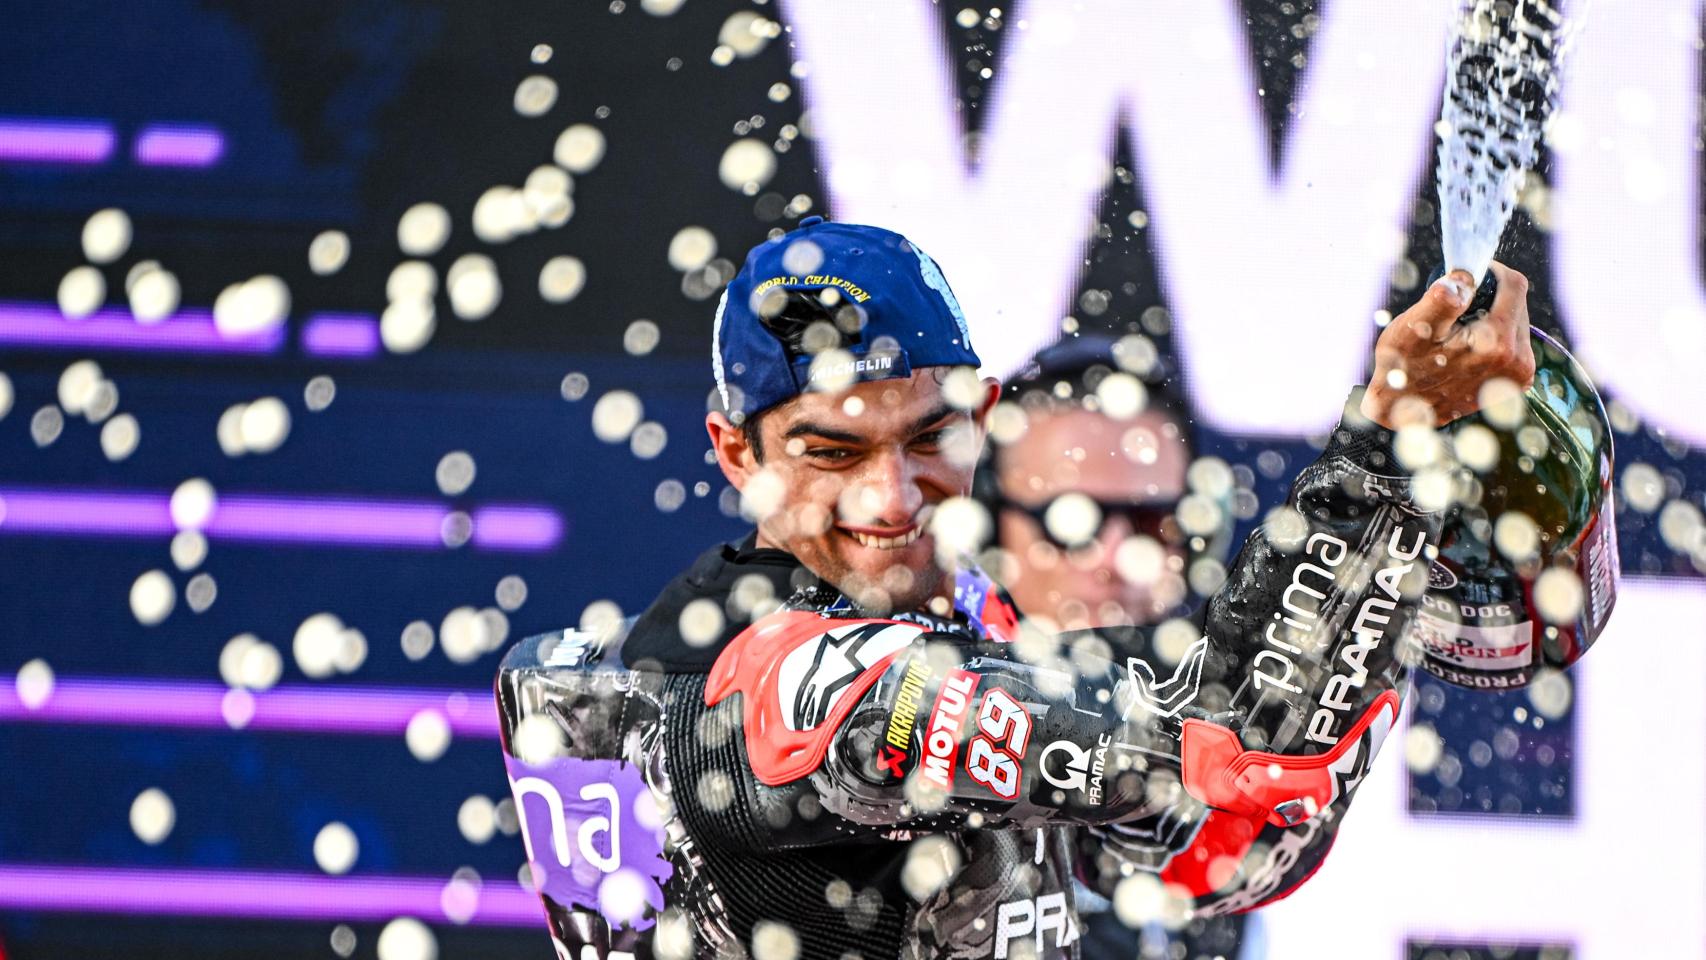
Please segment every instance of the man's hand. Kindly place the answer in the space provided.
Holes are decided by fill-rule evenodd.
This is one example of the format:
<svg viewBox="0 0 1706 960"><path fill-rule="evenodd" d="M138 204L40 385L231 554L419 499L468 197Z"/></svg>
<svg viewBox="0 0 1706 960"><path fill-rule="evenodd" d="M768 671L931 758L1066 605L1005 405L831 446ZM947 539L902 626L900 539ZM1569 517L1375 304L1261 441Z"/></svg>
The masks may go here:
<svg viewBox="0 0 1706 960"><path fill-rule="evenodd" d="M1491 266L1499 286L1493 306L1485 316L1465 324L1456 323L1473 297L1474 281L1466 271L1454 271L1432 285L1420 301L1393 320L1380 335L1375 347L1375 368L1361 405L1362 414L1388 430L1414 423L1437 427L1480 409L1482 387L1490 381L1503 378L1525 390L1532 382L1535 371L1526 298L1528 280L1517 272L1495 261Z"/></svg>

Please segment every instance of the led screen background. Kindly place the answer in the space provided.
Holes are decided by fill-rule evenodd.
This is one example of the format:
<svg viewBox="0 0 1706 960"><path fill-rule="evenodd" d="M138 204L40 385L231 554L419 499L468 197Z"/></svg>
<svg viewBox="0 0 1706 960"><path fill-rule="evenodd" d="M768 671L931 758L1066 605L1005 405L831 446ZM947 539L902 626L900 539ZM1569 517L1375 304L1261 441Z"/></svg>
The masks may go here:
<svg viewBox="0 0 1706 960"><path fill-rule="evenodd" d="M339 922L368 957L387 918L409 912L432 922L444 955L549 949L516 873L524 857L506 808L485 831L479 800L507 797L487 704L497 652L469 648L575 622L597 600L633 613L703 546L742 531L703 443L710 319L719 287L747 248L808 212L883 223L917 238L945 267L992 367L1074 330L1144 331L1179 363L1208 450L1239 466L1243 520L1276 501L1362 368L1377 309L1401 310L1438 254L1430 140L1443 73L1444 3L1025 4L1003 9L893 1L668 4L160 1L145 6L63 3L17 13L0 51L0 363L13 397L0 428L0 765L0 939L11 956L327 954ZM1618 511L1627 586L1609 634L1576 678L1572 711L1538 727L1524 695L1477 696L1423 683L1412 716L1440 731L1447 761L1411 778L1395 740L1328 865L1301 895L1267 913L1267 956L1400 956L1502 943L1578 957L1698 955L1706 877L1697 650L1704 597L1687 548L1699 514ZM1697 6L1599 2L1573 53L1560 130L1499 256L1532 278L1534 322L1576 346L1615 404L1619 465L1638 497L1699 506L1702 340ZM454 226L430 263L440 287L463 255L491 256L503 296L484 320L459 320L442 288L430 345L396 356L378 342L403 212L421 201L444 205ZM603 159L573 178L573 215L563 225L488 244L471 227L480 198L496 185L521 188L576 123L602 132ZM108 292L101 314L73 323L56 306L91 213L126 210L135 236L121 259L98 267ZM97 423L57 409L63 372L93 358L140 430L134 453L110 462ZM292 303L279 331L233 342L213 332L207 313L226 286L260 275L281 277ZM360 633L366 653L351 672L305 676L294 649L299 627L322 612ZM183 571L173 562L171 493L194 477L218 491L205 560ZM229 456L220 443L221 416L264 397L283 401L291 426L276 451ZM279 687L231 701L220 678L220 652L245 633L282 654ZM594 405L629 390L667 439L660 452L594 436ZM126 276L148 260L177 277L182 307L162 324L139 326L127 310ZM348 874L330 878L315 861L315 839L329 823L347 824L360 849ZM150 788L169 796L176 820L157 845L132 829L132 804ZM156 626L139 624L130 598L150 570L170 581L174 609ZM561 255L584 264L585 287L565 304L541 297L540 271ZM431 763L412 754L403 729L420 714L443 718L451 745ZM349 235L349 263L327 277L309 270L309 244L326 229ZM517 113L517 87L536 74L556 82L557 99L540 117ZM460 450L475 467L465 492L444 493L439 465ZM434 632L431 652L411 660L401 638L417 622ZM716 252L677 247L687 227L708 230ZM310 381L334 383L330 405L309 409ZM52 668L54 692L39 704L39 667Z"/></svg>

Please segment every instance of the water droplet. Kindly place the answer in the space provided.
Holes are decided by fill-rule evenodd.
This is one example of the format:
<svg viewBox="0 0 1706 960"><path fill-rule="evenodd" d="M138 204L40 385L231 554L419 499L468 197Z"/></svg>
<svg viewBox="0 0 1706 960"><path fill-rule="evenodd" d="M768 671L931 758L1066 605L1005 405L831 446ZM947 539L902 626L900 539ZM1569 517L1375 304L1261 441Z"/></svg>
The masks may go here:
<svg viewBox="0 0 1706 960"><path fill-rule="evenodd" d="M394 353L412 353L422 348L431 339L436 327L436 311L430 302L423 300L404 300L390 303L382 314L380 326L381 339L387 349Z"/></svg>
<svg viewBox="0 0 1706 960"><path fill-rule="evenodd" d="M607 444L625 441L643 417L643 407L638 397L626 390L615 390L602 395L596 403L592 413L592 427L596 437Z"/></svg>
<svg viewBox="0 0 1706 960"><path fill-rule="evenodd" d="M501 297L501 284L492 258L479 254L466 254L453 263L447 274L447 285L452 308L457 316L465 320L477 320L485 318L496 308Z"/></svg>
<svg viewBox="0 0 1706 960"><path fill-rule="evenodd" d="M322 612L308 617L299 626L294 635L292 647L293 656L300 670L309 678L318 679L331 676L336 670L337 659L342 642L343 623L336 615Z"/></svg>
<svg viewBox="0 0 1706 960"><path fill-rule="evenodd" d="M192 478L179 484L171 496L169 503L169 512L178 530L199 530L210 520L217 506L217 495L211 484L203 478Z"/></svg>
<svg viewBox="0 0 1706 960"><path fill-rule="evenodd" d="M1128 373L1120 372L1104 376L1097 384L1095 392L1102 413L1113 419L1120 420L1131 419L1143 411L1147 403L1147 390L1138 378Z"/></svg>
<svg viewBox="0 0 1706 960"><path fill-rule="evenodd" d="M175 807L169 796L160 788L147 788L137 795L130 808L129 818L132 831L143 842L151 846L160 844L170 835L175 825Z"/></svg>
<svg viewBox="0 0 1706 960"><path fill-rule="evenodd" d="M102 378L101 368L93 360L81 360L71 364L62 372L57 385L57 395L59 404L65 412L73 415L82 413L93 398L96 389Z"/></svg>
<svg viewBox="0 0 1706 960"><path fill-rule="evenodd" d="M335 398L336 394L336 386L334 381L330 376L320 375L311 379L306 386L304 392L304 400L306 408L312 412L320 412L329 407Z"/></svg>
<svg viewBox="0 0 1706 960"><path fill-rule="evenodd" d="M407 659L417 661L424 659L430 652L435 642L433 627L425 621L415 620L406 626L401 635L401 647Z"/></svg>
<svg viewBox="0 0 1706 960"><path fill-rule="evenodd" d="M29 661L19 668L14 680L17 698L26 710L35 710L44 705L51 696L55 685L55 674L45 660L37 658Z"/></svg>
<svg viewBox="0 0 1706 960"><path fill-rule="evenodd" d="M1541 573L1535 582L1533 595L1536 609L1547 623L1558 625L1571 624L1581 612L1584 600L1584 589L1580 578L1574 571L1567 568L1549 568Z"/></svg>
<svg viewBox="0 0 1706 960"><path fill-rule="evenodd" d="M202 613L211 607L217 596L217 584L211 574L204 572L191 577L184 590L186 603L194 613Z"/></svg>
<svg viewBox="0 0 1706 960"><path fill-rule="evenodd" d="M585 174L595 168L602 159L606 150L606 140L604 134L597 127L580 122L567 128L559 136L554 146L553 157L558 165L575 174Z"/></svg>
<svg viewBox="0 0 1706 960"><path fill-rule="evenodd" d="M531 232L537 228L537 219L527 203L523 192L507 185L497 185L486 190L476 202L472 215L472 226L477 237L484 242L494 244L507 243L518 235Z"/></svg>
<svg viewBox="0 0 1706 960"><path fill-rule="evenodd" d="M1444 742L1432 725L1424 723L1416 723L1411 726L1406 734L1404 751L1407 765L1416 775L1425 775L1431 773L1438 765L1444 750Z"/></svg>
<svg viewBox="0 0 1706 960"><path fill-rule="evenodd" d="M358 945L356 934L348 925L340 924L333 929L330 938L330 945L334 952L342 960L346 960L353 955Z"/></svg>
<svg viewBox="0 0 1706 960"><path fill-rule="evenodd" d="M1539 715L1549 720L1559 720L1568 711L1573 697L1573 686L1567 674L1559 670L1544 668L1537 672L1526 689L1530 703Z"/></svg>
<svg viewBox="0 0 1706 960"><path fill-rule="evenodd" d="M533 714L525 717L517 724L510 742L516 757L529 764L541 764L561 754L564 748L561 732L549 716L541 714ZM501 804L498 822L501 830L503 825Z"/></svg>
<svg viewBox="0 0 1706 960"><path fill-rule="evenodd" d="M327 276L337 273L348 261L351 247L349 237L344 232L336 230L328 230L320 233L311 241L308 251L308 261L311 269L316 275Z"/></svg>
<svg viewBox="0 0 1706 960"><path fill-rule="evenodd" d="M495 600L501 609L512 612L520 608L525 602L528 596L528 587L525 580L521 576L512 574L504 577L499 581L495 589Z"/></svg>
<svg viewBox="0 0 1706 960"><path fill-rule="evenodd" d="M551 303L563 303L573 300L585 286L586 274L584 264L577 258L565 255L551 258L541 269L539 287L542 298Z"/></svg>
<svg viewBox="0 0 1706 960"><path fill-rule="evenodd" d="M86 258L96 264L110 263L122 257L129 247L132 239L132 225L129 217L124 211L114 208L107 208L92 214L85 224L81 236L82 247Z"/></svg>
<svg viewBox="0 0 1706 960"><path fill-rule="evenodd" d="M438 463L435 472L435 480L440 491L447 496L456 496L466 492L474 481L476 474L476 465L471 455L464 451L454 451L444 455Z"/></svg>
<svg viewBox="0 0 1706 960"><path fill-rule="evenodd" d="M1101 522L1101 512L1095 501L1080 493L1072 492L1057 496L1045 510L1044 523L1051 537L1060 542L1070 545L1084 544L1093 539Z"/></svg>
<svg viewBox="0 0 1706 960"><path fill-rule="evenodd" d="M1445 454L1445 444L1439 433L1430 426L1412 423L1401 427L1395 432L1394 451L1400 463L1408 470L1415 471L1441 462Z"/></svg>
<svg viewBox="0 0 1706 960"><path fill-rule="evenodd" d="M129 288L129 300L131 311L136 321L146 325L160 322L176 311L180 302L180 285L175 275L162 269L155 269L143 273Z"/></svg>
<svg viewBox="0 0 1706 960"><path fill-rule="evenodd" d="M389 922L380 933L377 943L377 960L436 960L438 952L436 939L429 928L418 920L407 917L400 917Z"/></svg>
<svg viewBox="0 0 1706 960"><path fill-rule="evenodd" d="M1470 469L1483 472L1490 470L1497 464L1500 451L1499 441L1494 431L1478 424L1469 424L1456 432L1453 438L1453 449L1458 460Z"/></svg>
<svg viewBox="0 0 1706 960"><path fill-rule="evenodd" d="M657 324L648 319L640 319L632 322L625 331L622 344L629 355L642 356L649 354L658 346L660 334Z"/></svg>
<svg viewBox="0 0 1706 960"><path fill-rule="evenodd" d="M444 618L439 628L440 644L447 658L454 663L470 663L477 659L488 650L487 624L472 606L462 606L451 610Z"/></svg>
<svg viewBox="0 0 1706 960"><path fill-rule="evenodd" d="M134 581L130 591L129 602L134 616L143 626L153 626L163 621L173 610L176 600L175 587L170 578L163 570L149 570Z"/></svg>
<svg viewBox="0 0 1706 960"><path fill-rule="evenodd" d="M687 226L678 231L670 241L667 257L671 267L682 272L699 269L708 264L717 252L717 244L714 235L702 226Z"/></svg>
<svg viewBox="0 0 1706 960"><path fill-rule="evenodd" d="M100 436L100 443L103 453L109 461L118 462L128 458L135 450L139 441L139 428L136 420L131 414L121 414L104 423Z"/></svg>
<svg viewBox="0 0 1706 960"><path fill-rule="evenodd" d="M355 864L359 851L359 842L354 832L344 823L335 821L326 824L318 832L313 842L313 854L316 864L326 873L336 875L347 873Z"/></svg>
<svg viewBox="0 0 1706 960"><path fill-rule="evenodd" d="M1517 511L1509 511L1500 515L1494 525L1494 541L1500 552L1512 560L1520 562L1536 556L1540 544L1539 527L1529 516Z"/></svg>
<svg viewBox="0 0 1706 960"><path fill-rule="evenodd" d="M917 838L908 845L901 876L902 886L915 901L922 902L940 890L961 868L962 860L958 847L945 836L931 834Z"/></svg>
<svg viewBox="0 0 1706 960"><path fill-rule="evenodd" d="M716 601L705 598L700 598L689 602L683 609L678 623L682 639L691 646L702 647L712 643L722 632L725 622L721 608Z"/></svg>
<svg viewBox="0 0 1706 960"><path fill-rule="evenodd" d="M405 742L411 754L418 760L424 763L434 762L444 754L450 744L451 734L446 718L439 711L430 709L417 712L408 722L405 732Z"/></svg>
<svg viewBox="0 0 1706 960"><path fill-rule="evenodd" d="M1665 485L1662 475L1648 463L1636 462L1623 469L1620 485L1625 501L1633 508L1643 513L1650 513L1658 509L1665 500Z"/></svg>
<svg viewBox="0 0 1706 960"><path fill-rule="evenodd" d="M288 286L277 276L261 275L244 282L226 287L215 300L214 311L215 327L227 337L258 334L275 328L282 324L288 315L291 301Z"/></svg>
<svg viewBox="0 0 1706 960"><path fill-rule="evenodd" d="M727 147L719 164L719 176L724 184L732 189L755 191L769 181L775 172L777 163L774 151L768 143L754 138L745 138L736 141Z"/></svg>
<svg viewBox="0 0 1706 960"><path fill-rule="evenodd" d="M106 298L106 286L104 278L97 268L83 264L67 272L58 287L57 300L60 311L68 319L82 319L97 310Z"/></svg>
<svg viewBox="0 0 1706 960"><path fill-rule="evenodd" d="M436 272L430 264L420 260L407 260L394 267L388 276L386 286L386 295L388 302L417 299L431 299L437 291L438 281Z"/></svg>
<svg viewBox="0 0 1706 960"><path fill-rule="evenodd" d="M719 46L728 48L733 54L743 59L752 57L761 52L771 39L781 34L780 25L759 14L749 11L741 11L728 16L719 31L718 38Z"/></svg>
<svg viewBox="0 0 1706 960"><path fill-rule="evenodd" d="M285 404L276 397L265 397L245 405L238 421L238 429L244 449L249 453L266 454L278 449L288 436L291 425L291 417Z"/></svg>
<svg viewBox="0 0 1706 960"><path fill-rule="evenodd" d="M558 99L558 86L552 78L542 75L530 75L521 81L514 94L514 110L523 117L538 117L549 111Z"/></svg>
<svg viewBox="0 0 1706 960"><path fill-rule="evenodd" d="M578 372L572 372L564 376L560 386L560 393L565 400L573 402L583 399L590 387L589 379L586 375Z"/></svg>
<svg viewBox="0 0 1706 960"><path fill-rule="evenodd" d="M46 447L60 438L61 431L65 430L65 415L51 403L37 411L29 420L29 437L36 442L36 447Z"/></svg>
<svg viewBox="0 0 1706 960"><path fill-rule="evenodd" d="M468 842L478 845L488 842L496 832L495 807L493 803L487 796L475 795L466 799L459 808L457 818L458 829Z"/></svg>
<svg viewBox="0 0 1706 960"><path fill-rule="evenodd" d="M683 484L678 480L672 478L661 481L654 492L654 504L661 512L668 513L676 512L684 503L686 498L686 490Z"/></svg>

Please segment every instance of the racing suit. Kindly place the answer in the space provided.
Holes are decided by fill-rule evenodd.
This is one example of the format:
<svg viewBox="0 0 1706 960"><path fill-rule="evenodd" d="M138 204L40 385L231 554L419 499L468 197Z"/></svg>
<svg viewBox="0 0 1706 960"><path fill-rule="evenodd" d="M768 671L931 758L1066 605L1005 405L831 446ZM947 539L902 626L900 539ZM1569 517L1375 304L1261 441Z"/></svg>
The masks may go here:
<svg viewBox="0 0 1706 960"><path fill-rule="evenodd" d="M560 957L1004 958L1077 956L1074 875L1128 913L1149 904L1174 918L1253 907L1290 891L1324 855L1324 843L1397 715L1405 665L1399 647L1422 592L1441 517L1415 504L1384 429L1344 422L1292 486L1287 505L1248 538L1223 585L1188 630L1114 638L1091 630L1048 639L1028 635L975 570L959 573L952 616L863 614L781 551L754 548L753 539L709 550L624 633L564 631L524 640L509 654L497 683L506 759L532 867ZM749 624L741 615L764 593L790 600ZM1140 645L1157 655L1115 663L1106 652ZM1314 858L1276 851L1294 834ZM711 614L724 625L707 637L703 621Z"/></svg>

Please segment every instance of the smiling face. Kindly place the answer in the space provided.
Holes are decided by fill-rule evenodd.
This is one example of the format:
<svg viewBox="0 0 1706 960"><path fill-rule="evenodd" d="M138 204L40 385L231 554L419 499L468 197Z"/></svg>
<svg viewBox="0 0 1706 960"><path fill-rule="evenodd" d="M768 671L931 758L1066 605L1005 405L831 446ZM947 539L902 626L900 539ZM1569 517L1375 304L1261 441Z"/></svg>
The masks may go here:
<svg viewBox="0 0 1706 960"><path fill-rule="evenodd" d="M944 592L945 578L928 525L936 504L970 490L985 415L999 392L993 381L985 382L979 408L969 411L950 403L941 386L948 370L934 367L917 371L908 378L865 382L836 393L807 393L764 412L758 420L762 457L720 413L708 416L706 424L723 471L758 519L758 544L786 550L814 573L871 610L915 610Z"/></svg>

